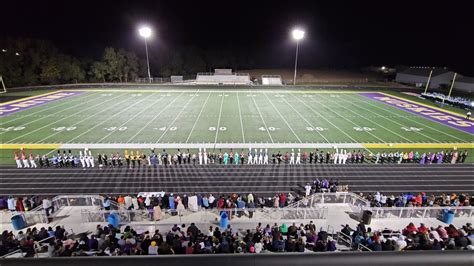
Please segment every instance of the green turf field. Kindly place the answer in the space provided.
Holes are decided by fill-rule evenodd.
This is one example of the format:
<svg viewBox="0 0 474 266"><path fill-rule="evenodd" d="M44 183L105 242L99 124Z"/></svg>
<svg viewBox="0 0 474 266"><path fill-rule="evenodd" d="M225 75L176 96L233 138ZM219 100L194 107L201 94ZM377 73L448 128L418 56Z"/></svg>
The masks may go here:
<svg viewBox="0 0 474 266"><path fill-rule="evenodd" d="M321 147L326 148L338 145L349 148L366 147L375 147L366 144L374 144L389 145L390 143L407 144L422 148L430 148L422 144L452 143L472 145L473 135L367 98L356 93L340 91L319 91L304 90L300 91L278 90L234 90L217 87L180 90L83 90L81 94L35 107L0 118L0 137L3 148L32 144L57 145L68 148L80 148L84 146L101 149L108 148L185 147L244 147L255 146L273 148L299 148Z"/></svg>

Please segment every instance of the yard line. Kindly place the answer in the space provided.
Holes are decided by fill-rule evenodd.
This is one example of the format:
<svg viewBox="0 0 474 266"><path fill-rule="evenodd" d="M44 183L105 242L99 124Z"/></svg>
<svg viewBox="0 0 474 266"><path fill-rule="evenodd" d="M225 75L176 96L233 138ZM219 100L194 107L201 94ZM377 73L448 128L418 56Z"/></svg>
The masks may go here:
<svg viewBox="0 0 474 266"><path fill-rule="evenodd" d="M171 101L158 113L144 126L134 135L126 142L129 143L130 143L132 139L133 139L137 136L146 128L162 113L173 103L182 95L185 93L184 91L182 92Z"/></svg>
<svg viewBox="0 0 474 266"><path fill-rule="evenodd" d="M238 106L239 115L242 133L243 143L245 143L245 137L244 133L243 122L242 117L240 104L239 97L239 92L237 92L237 96Z"/></svg>
<svg viewBox="0 0 474 266"><path fill-rule="evenodd" d="M391 122L399 125L403 127L404 125L395 120L393 120L382 115L378 114L375 112L369 109L363 107L363 105L355 105L352 101L344 100L344 96L343 98L342 96L343 100L344 101L349 103L352 105L357 107L358 108L363 109L376 115L376 117L382 117L382 118L387 120ZM440 143L440 141L424 134L420 132L414 132L434 141Z"/></svg>
<svg viewBox="0 0 474 266"><path fill-rule="evenodd" d="M405 116L397 114L395 114L395 116L404 118L420 125L424 126L425 128L429 128L433 130L446 135L450 137L454 138L463 142L467 142L466 141L462 139L450 134L425 124L409 118L409 116ZM380 107L374 104L371 104L370 101L359 101L365 103L366 103L372 106L381 110L385 110L387 112L391 112L390 110L386 108ZM420 116L416 116L415 114L415 117L421 118Z"/></svg>
<svg viewBox="0 0 474 266"><path fill-rule="evenodd" d="M209 98L210 98L211 92L209 92L209 94L206 99L199 113L197 118L194 123L192 128L186 140L186 142L187 144L189 140L200 117L204 108L205 108L206 104L207 103Z"/></svg>
<svg viewBox="0 0 474 266"><path fill-rule="evenodd" d="M360 126L356 124L352 121L341 115L337 112L336 112L329 108L325 105L324 105L321 100L321 102L318 102L326 108L330 110L333 113L340 117L356 126ZM387 143L382 139L381 139L372 133L368 131L366 132L371 135L375 138L382 142L383 143ZM323 118L325 117L323 116L322 116Z"/></svg>
<svg viewBox="0 0 474 266"><path fill-rule="evenodd" d="M56 115L52 114L48 114L50 115L41 116L40 118L33 120L19 126L25 126L36 122L42 119L50 117L54 117ZM81 103L73 105L73 106L63 109L61 109L61 111L65 111L71 109L78 108L78 106L80 106L84 104L88 104L87 103L86 101L85 103L83 97L81 100ZM7 131L3 132L0 132L0 135L7 132ZM12 121L9 121L5 123L8 123Z"/></svg>
<svg viewBox="0 0 474 266"><path fill-rule="evenodd" d="M222 97L221 101L219 114L218 121L216 129L215 139L214 144L218 143L217 142L218 134L220 130L219 131L221 117L222 115L222 110L224 98L224 93L222 93Z"/></svg>
<svg viewBox="0 0 474 266"><path fill-rule="evenodd" d="M165 130L160 137L156 142L156 143L160 143L159 142L163 137L168 132L170 127L174 124L179 117L186 108L191 101L195 98L197 98L194 96L192 97L190 97L190 98L186 103L181 110L177 115L175 118L169 125ZM195 94L199 93L199 89L193 93L194 94Z"/></svg>
<svg viewBox="0 0 474 266"><path fill-rule="evenodd" d="M251 97L258 112L262 121L267 132L269 136L272 143L274 143L273 139L264 120L259 108L255 101L254 97Z"/></svg>
<svg viewBox="0 0 474 266"><path fill-rule="evenodd" d="M398 136L407 141L411 143L413 143L414 142L410 140L395 132L387 128L372 120L370 120L364 116L360 116L350 108L346 108L345 106L338 103L336 103L336 104L349 111L353 113L357 116L362 118L380 127L393 134Z"/></svg>
<svg viewBox="0 0 474 266"><path fill-rule="evenodd" d="M61 100L55 103L61 103L60 105L51 106L47 108L44 108L38 111L34 112L30 114L20 116L14 119L9 120L4 122L0 122L0 126L2 126L5 124L15 121L19 119L25 118L42 112L68 104L72 103L70 102L80 101L82 102L83 101L85 97L80 97L74 98L73 96L73 99L67 99L71 101L62 102ZM38 120L48 116L49 115L45 115L47 116L41 117L33 121L34 122ZM92 94L85 96L87 97L92 96L95 94L99 94L97 93L91 93ZM67 108L65 109L61 109L61 111L66 110L71 108ZM72 107L74 107L81 104L77 104ZM79 96L81 95L77 95L75 96ZM50 104L45 104L48 105Z"/></svg>
<svg viewBox="0 0 474 266"><path fill-rule="evenodd" d="M59 120L57 120L42 127L41 127L29 132L10 140L11 141L5 142L7 143L11 143L15 140L21 138L30 134L38 131L42 129L50 126L56 123L64 120L75 115L79 114L83 112L90 111L88 110L92 108L90 107L86 108L88 109L84 109L78 112L71 115L65 117ZM96 107L97 106L102 105L107 102L114 100L124 95L120 94L117 96L105 101L101 101L101 102L97 104L92 106L92 107ZM85 104L87 104L86 102Z"/></svg>
<svg viewBox="0 0 474 266"><path fill-rule="evenodd" d="M265 92L260 92L264 94L267 99L283 120L291 131L292 131L293 135L297 138L300 143L302 143L301 139L298 137L292 128L287 121L282 115L278 109L277 109L273 103L269 98Z"/></svg>
<svg viewBox="0 0 474 266"><path fill-rule="evenodd" d="M291 107L307 124L313 128L316 128L302 115L301 114L301 113L294 108L286 99L282 98L284 102ZM330 143L328 139L327 138L323 136L321 132L317 130L315 130L320 136L324 138L324 140L328 143Z"/></svg>
<svg viewBox="0 0 474 266"><path fill-rule="evenodd" d="M124 111L129 109L131 107L144 100L143 98L142 100L137 102L118 112L99 123L94 125L94 126L85 131L80 134L75 136L74 138L67 142L65 143L69 143L72 141L89 132L95 128L108 121L112 118L116 116ZM129 99L127 98L106 108L100 111L99 113L91 115L92 116L87 116L83 119L77 122L72 125L73 126L77 125L85 121L89 120L93 117L97 116L99 114L114 108L122 103L127 101ZM62 132L60 131L59 131L39 141L44 141L49 138L58 134Z"/></svg>
<svg viewBox="0 0 474 266"><path fill-rule="evenodd" d="M69 143L96 128L101 125L109 121L113 118L127 110L146 100L152 96L154 95L152 94L148 95L150 96L144 97L142 99L116 113L114 115L110 116L106 119L90 128L86 131L78 135L72 139L65 143ZM134 115L121 125L118 127L121 127L135 117L144 111L144 110L148 108L148 107ZM115 132L113 131L109 133L104 137L97 141L95 143L99 143L104 139L113 133ZM161 100L162 97L157 98ZM91 117L89 117L85 119L89 119Z"/></svg>
<svg viewBox="0 0 474 266"><path fill-rule="evenodd" d="M297 97L291 93L289 93L289 94L298 100L315 113L333 126L345 135L355 143L360 143L360 142L356 140L341 129L336 125L329 120L318 112L311 106L306 103L306 102L302 100L298 97Z"/></svg>

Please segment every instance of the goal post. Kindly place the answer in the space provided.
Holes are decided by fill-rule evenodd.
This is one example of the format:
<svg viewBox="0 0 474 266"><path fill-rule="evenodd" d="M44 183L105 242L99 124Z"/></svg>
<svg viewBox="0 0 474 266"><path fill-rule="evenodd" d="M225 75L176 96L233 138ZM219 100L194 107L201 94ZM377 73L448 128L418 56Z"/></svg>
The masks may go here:
<svg viewBox="0 0 474 266"><path fill-rule="evenodd" d="M0 82L1 84L0 89L0 93L6 93L7 91L5 86L4 81L2 76L0 76Z"/></svg>

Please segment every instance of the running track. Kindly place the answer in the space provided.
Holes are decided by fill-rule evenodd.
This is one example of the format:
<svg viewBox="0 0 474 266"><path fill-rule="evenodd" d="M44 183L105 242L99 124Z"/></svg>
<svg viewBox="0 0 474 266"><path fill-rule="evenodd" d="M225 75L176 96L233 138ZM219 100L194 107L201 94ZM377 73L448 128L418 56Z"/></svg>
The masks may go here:
<svg viewBox="0 0 474 266"><path fill-rule="evenodd" d="M135 194L139 192L151 192L162 191L178 193L246 193L251 192L259 194L272 195L279 192L302 192L305 184L312 181L316 177L338 179L341 185L348 184L351 192L373 192L380 191L388 194L404 192L424 192L437 194L443 192L469 193L474 195L474 165L470 164L459 165L431 165L427 166L411 165L335 165L318 164L293 166L284 165L278 166L234 166L213 165L203 166L182 165L175 167L144 168L131 170L123 168L94 169L66 168L31 169L0 168L0 195L49 195L72 194Z"/></svg>

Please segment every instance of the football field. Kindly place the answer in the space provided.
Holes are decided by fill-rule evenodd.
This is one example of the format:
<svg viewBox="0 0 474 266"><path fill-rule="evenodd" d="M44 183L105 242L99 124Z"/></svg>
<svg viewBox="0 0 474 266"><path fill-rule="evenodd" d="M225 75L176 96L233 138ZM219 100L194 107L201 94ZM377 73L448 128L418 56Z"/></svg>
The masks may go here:
<svg viewBox="0 0 474 266"><path fill-rule="evenodd" d="M406 110L383 100L388 94L345 91L250 89L233 90L216 87L192 87L184 90L165 89L161 90L104 90L94 89L57 91L42 95L1 104L0 136L2 149L15 149L19 147L38 148L94 148L98 149L182 147L233 148L257 147L264 148L330 148L334 146L350 148L367 148L400 147L411 148L450 147L457 145L462 148L472 148L473 136L473 122L453 113L445 113L431 117ZM443 115L454 117L457 127L439 118ZM54 96L46 102L37 97ZM58 93L69 94L55 99Z"/></svg>

